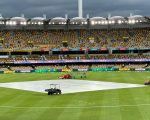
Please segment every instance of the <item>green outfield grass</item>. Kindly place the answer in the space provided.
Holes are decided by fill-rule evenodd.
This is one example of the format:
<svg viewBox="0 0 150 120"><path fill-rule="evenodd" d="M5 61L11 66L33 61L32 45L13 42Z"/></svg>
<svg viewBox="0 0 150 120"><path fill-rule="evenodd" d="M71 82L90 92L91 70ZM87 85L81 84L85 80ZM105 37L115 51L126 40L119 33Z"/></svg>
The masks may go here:
<svg viewBox="0 0 150 120"><path fill-rule="evenodd" d="M4 88L0 88L0 120L150 120L150 113L149 115L150 107L150 87L142 87L144 88L139 88L121 89L113 90L99 91L79 93L62 95L47 96L47 94L25 91L10 89ZM88 72L87 75L87 80L108 81L126 83L130 83L143 84L146 80L150 79L150 72ZM7 82L26 81L41 80L58 79L61 73L34 73L30 74L0 74L0 82Z"/></svg>

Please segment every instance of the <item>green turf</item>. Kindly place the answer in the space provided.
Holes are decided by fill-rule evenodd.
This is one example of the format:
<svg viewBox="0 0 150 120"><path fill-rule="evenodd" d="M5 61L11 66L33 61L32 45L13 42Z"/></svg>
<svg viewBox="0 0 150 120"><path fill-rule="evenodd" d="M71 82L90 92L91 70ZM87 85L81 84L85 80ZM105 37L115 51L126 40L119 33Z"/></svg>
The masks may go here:
<svg viewBox="0 0 150 120"><path fill-rule="evenodd" d="M150 87L144 87L142 88L137 88L123 89L113 90L99 91L79 93L62 95L60 96L48 96L45 94L33 92L17 90L12 89L0 88L0 120L150 120L150 113L149 115L150 107ZM87 79L92 80L109 81L127 83L134 83L143 84L150 76L150 72L88 72L87 75ZM0 82L28 81L37 80L57 79L61 73L34 73L30 74L4 74L0 75Z"/></svg>

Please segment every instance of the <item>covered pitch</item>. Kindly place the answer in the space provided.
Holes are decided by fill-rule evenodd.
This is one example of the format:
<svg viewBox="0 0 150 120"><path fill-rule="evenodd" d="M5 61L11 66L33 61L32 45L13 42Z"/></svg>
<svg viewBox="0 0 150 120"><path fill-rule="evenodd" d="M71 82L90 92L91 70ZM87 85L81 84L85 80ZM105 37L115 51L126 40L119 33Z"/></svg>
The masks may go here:
<svg viewBox="0 0 150 120"><path fill-rule="evenodd" d="M71 93L84 92L89 91L106 90L114 89L131 88L138 87L142 87L145 85L133 84L122 83L108 82L94 81L82 80L78 80L70 79L68 80L45 80L37 81L21 82L4 83L2 83L1 82L0 87L3 87L17 89L30 91L37 92L45 93L45 91L43 91L51 86L48 85L53 84L60 84L60 89L62 90L62 94Z"/></svg>

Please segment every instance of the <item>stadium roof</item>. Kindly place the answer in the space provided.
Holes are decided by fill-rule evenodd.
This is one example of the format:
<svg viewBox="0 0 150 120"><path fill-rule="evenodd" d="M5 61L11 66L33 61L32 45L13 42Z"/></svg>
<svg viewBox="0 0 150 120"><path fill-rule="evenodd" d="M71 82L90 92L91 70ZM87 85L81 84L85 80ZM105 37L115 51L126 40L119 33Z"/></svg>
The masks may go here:
<svg viewBox="0 0 150 120"><path fill-rule="evenodd" d="M11 25L15 26L13 25L35 25L33 26L38 25L42 25L46 24L53 25L64 25L68 24L77 25L85 25L90 24L94 26L95 25L99 25L122 24L133 24L150 22L147 18L148 17L145 17L141 15L130 15L129 17L117 16L110 17L106 18L97 16L97 17L88 18L76 17L70 19L69 17L69 20L66 16L66 18L60 17L55 17L51 19L46 19L46 15L43 15L43 17L35 17L31 19L25 18L23 14L21 17L4 18L0 15L0 21L7 21L3 23L3 24L11 26Z"/></svg>
<svg viewBox="0 0 150 120"><path fill-rule="evenodd" d="M128 17L130 19L146 19L141 15L136 15Z"/></svg>
<svg viewBox="0 0 150 120"><path fill-rule="evenodd" d="M27 20L23 17L13 17L9 20L18 21L25 21Z"/></svg>
<svg viewBox="0 0 150 120"><path fill-rule="evenodd" d="M134 16L130 16L126 18L132 19L141 19L145 17L141 15L132 15ZM119 20L125 19L125 17L121 16L114 16L107 19L112 20L118 20L121 19ZM79 17L75 17L70 19L72 21L83 21L88 19L86 18ZM44 17L33 17L35 18L31 18L31 22L32 20L37 21L43 21L47 19ZM18 21L23 20L25 20L23 21L28 20L24 17L13 17L9 19L13 20L17 20L15 21L20 20ZM97 16L98 17L93 17L89 19L91 20L106 20L106 18ZM61 17L55 17L50 20L60 20L60 21L64 20L64 21L68 19ZM1 19L6 19L1 16L0 17L0 18Z"/></svg>
<svg viewBox="0 0 150 120"><path fill-rule="evenodd" d="M106 18L102 17L92 17L94 18L90 18L90 20L106 20Z"/></svg>
<svg viewBox="0 0 150 120"><path fill-rule="evenodd" d="M115 16L108 18L111 20L121 19L124 19L124 17L122 16Z"/></svg>
<svg viewBox="0 0 150 120"><path fill-rule="evenodd" d="M147 21L144 16L140 15L133 15L135 16L131 16L127 18L131 21L131 20L135 21L133 20L143 22L147 22Z"/></svg>
<svg viewBox="0 0 150 120"><path fill-rule="evenodd" d="M35 17L30 20L32 21L44 21L46 19L43 17Z"/></svg>
<svg viewBox="0 0 150 120"><path fill-rule="evenodd" d="M78 21L79 22L88 20L86 18L76 17L73 18L69 21Z"/></svg>
<svg viewBox="0 0 150 120"><path fill-rule="evenodd" d="M71 19L74 20L82 20L86 18L76 17L75 17Z"/></svg>
<svg viewBox="0 0 150 120"><path fill-rule="evenodd" d="M68 19L61 17L54 17L56 18L52 18L51 21L66 21Z"/></svg>
<svg viewBox="0 0 150 120"><path fill-rule="evenodd" d="M60 17L54 17L56 18L52 18L52 20L61 20L66 18Z"/></svg>

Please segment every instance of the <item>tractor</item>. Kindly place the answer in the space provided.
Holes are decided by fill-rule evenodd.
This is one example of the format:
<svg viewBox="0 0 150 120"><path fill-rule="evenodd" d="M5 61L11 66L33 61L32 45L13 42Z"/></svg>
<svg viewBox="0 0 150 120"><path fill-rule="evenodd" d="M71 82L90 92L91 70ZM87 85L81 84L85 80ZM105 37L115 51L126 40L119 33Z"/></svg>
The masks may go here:
<svg viewBox="0 0 150 120"><path fill-rule="evenodd" d="M60 84L50 84L50 88L49 89L45 89L45 92L49 93L47 94L50 95L55 95L53 94L58 95L62 93L60 89Z"/></svg>

